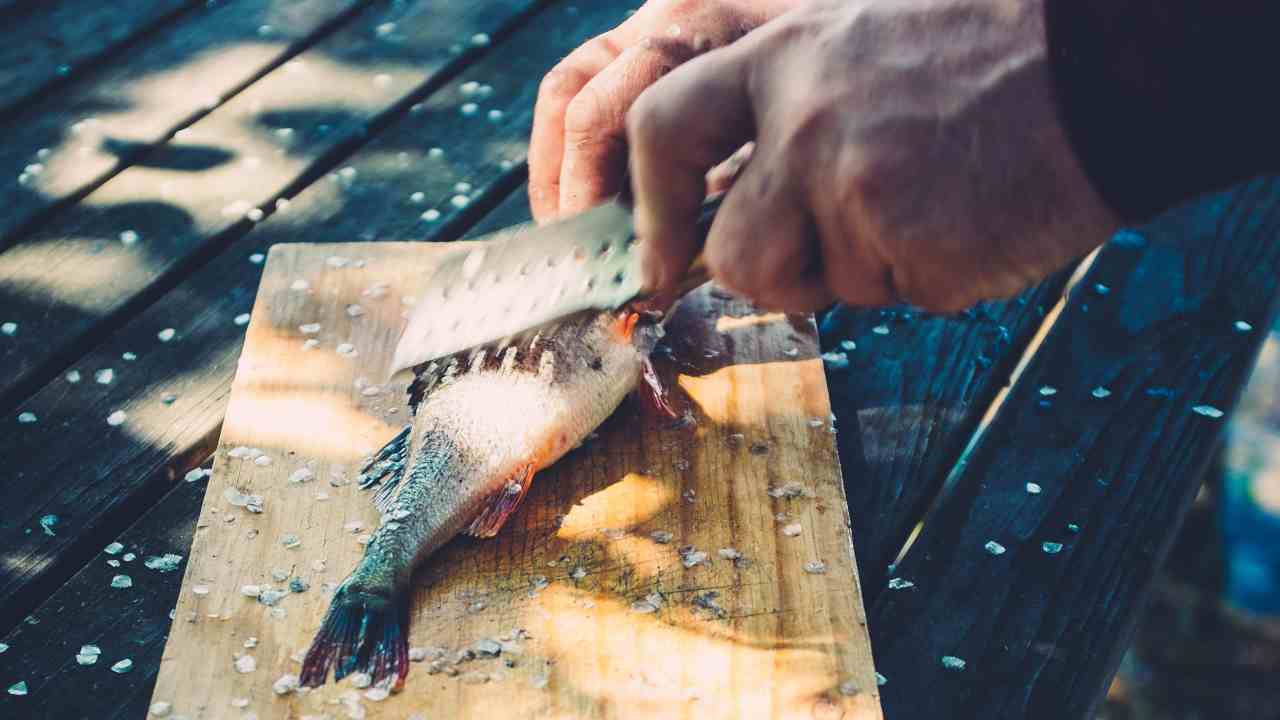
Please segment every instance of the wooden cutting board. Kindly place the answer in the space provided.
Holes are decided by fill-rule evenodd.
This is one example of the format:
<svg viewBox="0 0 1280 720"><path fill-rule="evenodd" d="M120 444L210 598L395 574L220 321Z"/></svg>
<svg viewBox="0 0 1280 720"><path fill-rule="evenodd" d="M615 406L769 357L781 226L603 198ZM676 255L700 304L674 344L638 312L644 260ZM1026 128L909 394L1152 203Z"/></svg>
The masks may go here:
<svg viewBox="0 0 1280 720"><path fill-rule="evenodd" d="M630 399L587 443L538 476L523 506L494 540L456 539L418 569L410 645L445 650L449 659L483 639L502 640L502 656L462 662L431 675L428 662L414 663L403 692L381 700L347 682L279 696L272 687L283 675L295 675L332 593L362 555L361 536L379 522L366 493L351 483L361 462L409 421L404 387L381 384L413 294L439 259L467 244L366 243L346 245L278 245L269 253L153 700L188 718L521 718L876 718L880 710L816 330L811 317L758 314L743 302L705 286L684 302L669 324L668 350L656 357L676 404L691 420L677 424ZM246 584L285 590L296 580L308 586L269 606L241 591ZM261 514L229 502L228 495L261 495ZM699 551L707 559L686 568Z"/></svg>

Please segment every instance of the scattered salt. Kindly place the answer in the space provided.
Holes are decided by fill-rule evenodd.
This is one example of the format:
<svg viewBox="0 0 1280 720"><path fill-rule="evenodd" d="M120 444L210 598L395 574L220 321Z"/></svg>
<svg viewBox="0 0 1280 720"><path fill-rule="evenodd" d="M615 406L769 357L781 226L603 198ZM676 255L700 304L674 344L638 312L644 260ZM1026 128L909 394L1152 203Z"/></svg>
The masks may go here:
<svg viewBox="0 0 1280 720"><path fill-rule="evenodd" d="M826 563L820 560L807 561L804 567L805 572L812 574L822 574L827 571L827 567Z"/></svg>
<svg viewBox="0 0 1280 720"><path fill-rule="evenodd" d="M247 325L250 319L250 315L247 313L243 313L238 315L234 319L234 324L238 326L242 326Z"/></svg>
<svg viewBox="0 0 1280 720"><path fill-rule="evenodd" d="M125 230L119 233L119 240L125 245L132 245L139 241L139 234L133 230Z"/></svg>
<svg viewBox="0 0 1280 720"><path fill-rule="evenodd" d="M656 530L650 533L650 538L655 542L661 544L668 544L672 541L674 536L671 532L663 530Z"/></svg>
<svg viewBox="0 0 1280 720"><path fill-rule="evenodd" d="M0 332L8 336L12 336L16 335L19 325L14 322L5 322L0 325Z"/></svg>
<svg viewBox="0 0 1280 720"><path fill-rule="evenodd" d="M296 692L300 686L300 680L297 675L286 674L279 677L274 683L272 687L274 694L281 696Z"/></svg>
<svg viewBox="0 0 1280 720"><path fill-rule="evenodd" d="M879 335L888 335L890 331L886 325L881 324L876 326L872 328L872 333Z"/></svg>
<svg viewBox="0 0 1280 720"><path fill-rule="evenodd" d="M802 531L802 525L799 523L791 523L784 526L781 531L784 536L793 537L800 535Z"/></svg>
<svg viewBox="0 0 1280 720"><path fill-rule="evenodd" d="M166 343L172 340L176 334L176 330L173 328L165 328L158 332L157 335L158 340Z"/></svg>
<svg viewBox="0 0 1280 720"><path fill-rule="evenodd" d="M997 556L1006 553L1006 547L993 540L988 542L984 545L985 551L992 555Z"/></svg>
<svg viewBox="0 0 1280 720"><path fill-rule="evenodd" d="M296 291L304 291L310 288L309 282L302 279L297 279L292 282L289 289Z"/></svg>
<svg viewBox="0 0 1280 720"><path fill-rule="evenodd" d="M149 556L144 561L144 566L150 569L160 572L171 572L178 569L184 556L171 553L167 553L161 556Z"/></svg>
<svg viewBox="0 0 1280 720"><path fill-rule="evenodd" d="M265 259L265 255L261 253L253 253L248 258L251 264L262 264Z"/></svg>
<svg viewBox="0 0 1280 720"><path fill-rule="evenodd" d="M966 661L957 657L948 655L941 658L941 663L945 668L953 670L963 670L966 665Z"/></svg>
<svg viewBox="0 0 1280 720"><path fill-rule="evenodd" d="M118 589L126 589L132 587L133 583L129 575L118 574L114 576L110 583L110 587Z"/></svg>
<svg viewBox="0 0 1280 720"><path fill-rule="evenodd" d="M1204 404L1193 406L1192 411L1199 415L1213 419L1218 419L1224 417L1224 412L1215 406Z"/></svg>
<svg viewBox="0 0 1280 720"><path fill-rule="evenodd" d="M914 582L897 577L895 577L888 580L887 587L892 590L902 590L911 588L915 586Z"/></svg>
<svg viewBox="0 0 1280 720"><path fill-rule="evenodd" d="M439 219L441 215L439 210L433 208L425 211L420 216L422 220L429 222L433 222Z"/></svg>
<svg viewBox="0 0 1280 720"><path fill-rule="evenodd" d="M100 384L106 385L111 383L114 378L114 371L110 368L104 368L106 369L101 369L95 372L95 380Z"/></svg>
<svg viewBox="0 0 1280 720"><path fill-rule="evenodd" d="M1057 554L1063 549L1063 544L1056 542L1046 541L1042 543L1042 549L1044 553L1052 555Z"/></svg>
<svg viewBox="0 0 1280 720"><path fill-rule="evenodd" d="M1036 495L1042 493L1042 487L1038 483L1032 482L1028 482L1025 486L1026 492L1029 494Z"/></svg>
<svg viewBox="0 0 1280 720"><path fill-rule="evenodd" d="M104 547L104 552L111 555L119 554L125 547L119 542L113 542Z"/></svg>
<svg viewBox="0 0 1280 720"><path fill-rule="evenodd" d="M1103 386L1097 386L1091 392L1092 396L1097 399L1104 399L1108 397L1112 394L1110 390Z"/></svg>
<svg viewBox="0 0 1280 720"><path fill-rule="evenodd" d="M130 672L133 668L133 660L126 658L114 663L110 668L112 672L119 674L124 674Z"/></svg>
<svg viewBox="0 0 1280 720"><path fill-rule="evenodd" d="M69 383L78 383L81 379L81 375L79 371L75 370L71 370L66 373L65 378Z"/></svg>
<svg viewBox="0 0 1280 720"><path fill-rule="evenodd" d="M106 422L110 426L118 426L125 422L127 415L123 410L117 410L108 415Z"/></svg>
<svg viewBox="0 0 1280 720"><path fill-rule="evenodd" d="M7 693L11 695L18 696L24 696L28 694L28 687L25 681L19 681L8 687Z"/></svg>
<svg viewBox="0 0 1280 720"><path fill-rule="evenodd" d="M288 482L294 484L300 484L315 480L315 473L311 469L303 467L296 470L288 477Z"/></svg>
<svg viewBox="0 0 1280 720"><path fill-rule="evenodd" d="M38 417L32 412L27 411L19 414L17 418L18 422L22 424L30 424L38 422Z"/></svg>
<svg viewBox="0 0 1280 720"><path fill-rule="evenodd" d="M250 655L240 655L234 662L234 667L237 672L244 674L250 673L256 670L256 659Z"/></svg>

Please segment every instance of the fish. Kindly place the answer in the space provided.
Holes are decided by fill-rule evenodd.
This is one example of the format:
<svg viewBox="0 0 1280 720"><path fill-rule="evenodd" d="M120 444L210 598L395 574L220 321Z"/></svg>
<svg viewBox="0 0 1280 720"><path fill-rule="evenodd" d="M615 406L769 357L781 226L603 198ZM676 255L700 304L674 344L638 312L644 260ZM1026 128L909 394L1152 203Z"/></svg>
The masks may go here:
<svg viewBox="0 0 1280 720"><path fill-rule="evenodd" d="M416 367L408 391L413 421L367 462L358 481L363 489L378 487L371 500L382 515L357 567L334 592L331 604L303 662L299 683L312 688L325 684L332 666L335 682L358 671L367 674L373 685L401 690L409 670L408 633L413 570L459 533L479 538L493 538L528 493L536 474L561 458L600 426L636 387L644 388L652 407L675 418L649 356L662 336L662 313L627 309L579 312L553 326L457 357Z"/></svg>

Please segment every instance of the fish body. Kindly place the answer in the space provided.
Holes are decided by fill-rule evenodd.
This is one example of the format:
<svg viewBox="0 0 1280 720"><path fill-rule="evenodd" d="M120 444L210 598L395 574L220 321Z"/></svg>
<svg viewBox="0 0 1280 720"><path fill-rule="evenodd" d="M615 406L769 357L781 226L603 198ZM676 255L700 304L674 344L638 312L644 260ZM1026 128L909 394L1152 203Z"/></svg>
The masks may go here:
<svg viewBox="0 0 1280 720"><path fill-rule="evenodd" d="M523 499L535 474L563 456L608 418L643 376L657 389L648 357L661 334L661 327L649 316L626 310L581 313L538 333L418 369L409 390L414 421L381 450L365 468L360 481L364 488L382 484L373 500L383 517L358 566L335 592L331 606L302 666L301 683L314 687L324 683L332 664L336 680L357 671L369 674L373 683L401 687L408 670L407 632L412 571L424 559L459 533L492 538Z"/></svg>

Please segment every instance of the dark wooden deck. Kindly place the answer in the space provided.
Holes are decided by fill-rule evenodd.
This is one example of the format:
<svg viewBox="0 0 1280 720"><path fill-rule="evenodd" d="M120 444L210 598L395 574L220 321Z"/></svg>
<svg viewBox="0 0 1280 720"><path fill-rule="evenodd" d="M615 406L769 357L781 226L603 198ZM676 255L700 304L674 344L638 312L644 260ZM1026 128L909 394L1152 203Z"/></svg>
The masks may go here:
<svg viewBox="0 0 1280 720"><path fill-rule="evenodd" d="M143 568L146 556L187 552L205 483L183 481L212 451L231 383L264 251L273 243L419 239L438 243L526 218L523 163L537 81L568 50L621 20L632 2L272 0L120 3L0 1L6 41L0 52L0 322L17 324L0 338L0 630L0 687L25 680L28 695L0 694L0 718L142 718L146 710L182 573ZM1080 281L993 419L981 422L1067 286L1062 276L1007 302L986 304L956 317L926 317L906 309L832 312L821 321L825 348L833 353L828 373L870 624L887 717L1084 717L1099 701L1126 645L1136 616L1227 420L1199 406L1230 410L1272 317L1280 253L1280 181L1268 177L1206 199L1111 240ZM101 661L82 667L74 657L85 643L102 647ZM132 575L132 589L109 587L118 571ZM127 656L133 671L113 674L110 664ZM964 659L963 670L943 665L944 655ZM908 554L891 566L917 526Z"/></svg>

